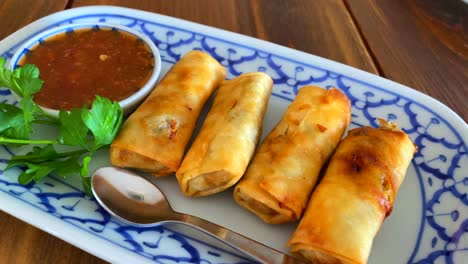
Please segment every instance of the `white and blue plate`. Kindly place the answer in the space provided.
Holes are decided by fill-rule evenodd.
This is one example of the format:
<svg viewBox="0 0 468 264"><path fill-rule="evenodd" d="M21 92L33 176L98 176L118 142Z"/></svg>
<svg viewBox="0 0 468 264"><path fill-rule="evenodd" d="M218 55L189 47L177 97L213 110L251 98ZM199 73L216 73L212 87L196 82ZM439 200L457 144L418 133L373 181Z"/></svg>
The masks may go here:
<svg viewBox="0 0 468 264"><path fill-rule="evenodd" d="M249 71L264 71L274 79L273 93L264 122L263 137L271 130L301 87L307 85L317 85L327 88L336 87L345 92L352 102L352 128L366 125L377 126L377 117L396 122L411 138L419 149L411 163L404 182L398 194L393 212L384 223L374 242L369 263L385 264L404 263L465 263L468 258L468 128L466 123L450 109L432 98L405 86L339 63L256 39L162 15L130 9L105 6L91 6L63 11L43 18L27 26L0 42L0 56L10 59L15 50L30 37L51 28L70 23L93 22L106 22L128 26L149 36L159 48L163 62L162 75L189 50L198 49L209 53L228 69L228 79ZM24 186L16 182L21 169L3 170L12 154L26 152L26 147L14 148L0 145L0 209L107 261L123 263L248 263L249 259L218 241L180 226L159 226L144 228L121 223L104 211L94 200L83 193L79 176L66 179L50 175L38 183ZM155 181L165 192L174 208L178 211L199 216L287 253L285 245L297 224L267 225L233 202L231 189L213 196L201 198L186 198L181 194L175 177L169 176ZM0 102L16 103L15 97L6 89L0 88ZM104 151L92 164L96 167L108 164L108 157ZM50 135L48 131L38 129L39 134Z"/></svg>

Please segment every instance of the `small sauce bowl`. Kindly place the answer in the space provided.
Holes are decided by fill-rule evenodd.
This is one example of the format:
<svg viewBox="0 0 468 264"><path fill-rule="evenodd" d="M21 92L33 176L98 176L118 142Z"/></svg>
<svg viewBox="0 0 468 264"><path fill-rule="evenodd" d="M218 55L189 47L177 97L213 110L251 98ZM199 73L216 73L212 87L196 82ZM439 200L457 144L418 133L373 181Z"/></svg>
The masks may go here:
<svg viewBox="0 0 468 264"><path fill-rule="evenodd" d="M96 95L107 97L113 101L118 101L125 115L131 113L147 96L155 86L161 72L161 59L158 49L149 37L133 29L124 26L104 23L82 23L78 24L69 24L53 28L45 31L32 37L17 49L10 62L9 66L12 70L26 63L36 63L41 73L39 77L44 80L43 90L48 84L47 90L41 91L36 95L35 103L51 116L58 117L59 110L69 110L76 107L90 106ZM68 46L59 46L68 41ZM86 63L81 62L85 58L89 58ZM81 44L74 45L74 41ZM42 75L42 70L47 74ZM38 59L42 55L42 60ZM40 100L45 100L42 104Z"/></svg>

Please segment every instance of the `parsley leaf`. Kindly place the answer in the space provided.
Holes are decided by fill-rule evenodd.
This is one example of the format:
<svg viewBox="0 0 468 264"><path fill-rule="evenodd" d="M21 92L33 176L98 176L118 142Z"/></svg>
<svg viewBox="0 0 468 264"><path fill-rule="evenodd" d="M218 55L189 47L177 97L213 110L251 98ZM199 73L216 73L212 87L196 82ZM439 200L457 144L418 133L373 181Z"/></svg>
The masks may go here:
<svg viewBox="0 0 468 264"><path fill-rule="evenodd" d="M23 139L28 139L30 135L33 131L32 124L35 120L37 114L43 112L32 100L32 96L26 96L25 98L21 99L20 104L21 108L12 105L4 104L0 104L0 120L2 120L0 127L0 134L10 138Z"/></svg>
<svg viewBox="0 0 468 264"><path fill-rule="evenodd" d="M7 104L0 104L0 134L4 131L9 129L12 128L20 126L24 121L23 120L23 113L22 109L16 106Z"/></svg>
<svg viewBox="0 0 468 264"><path fill-rule="evenodd" d="M43 81L39 77L39 69L33 65L27 63L27 65L15 69L13 73L10 77L10 84L9 88L19 96L22 97L30 96L39 91L42 87Z"/></svg>
<svg viewBox="0 0 468 264"><path fill-rule="evenodd" d="M8 169L14 166L20 165L28 161L35 163L38 163L46 161L50 159L53 159L61 157L60 156L55 149L52 144L49 144L41 148L41 147L36 146L33 147L32 151L31 151L24 155L18 155L11 157L9 161L7 163L8 165L6 169Z"/></svg>
<svg viewBox="0 0 468 264"><path fill-rule="evenodd" d="M5 67L6 61L4 58L0 58L0 85L8 88L22 98L19 104L22 109L14 108L5 104L0 104L0 111L2 112L0 115L3 124L1 126L0 132L4 135L10 138L27 139L32 132L32 123L38 114L42 113L42 110L32 101L32 95L41 89L43 82L39 77L39 69L33 65L27 65L17 68L13 72Z"/></svg>
<svg viewBox="0 0 468 264"><path fill-rule="evenodd" d="M58 140L60 144L69 145L77 145L89 150L87 143L89 129L84 123L81 117L83 111L88 111L85 109L73 109L69 112L65 111L59 111L59 119L61 124L60 129L60 134Z"/></svg>
<svg viewBox="0 0 468 264"><path fill-rule="evenodd" d="M10 81L12 72L5 67L6 61L3 57L0 57L0 86L3 87L9 87L10 85Z"/></svg>
<svg viewBox="0 0 468 264"><path fill-rule="evenodd" d="M23 162L29 161L35 163L39 163L44 162L48 160L59 159L69 157L79 157L88 152L88 151L84 149L80 149L63 152L57 152L51 143L43 147L36 146L35 145L31 151L24 155L18 155L11 157L7 163L8 165L7 169L13 166L21 165L22 161Z"/></svg>
<svg viewBox="0 0 468 264"><path fill-rule="evenodd" d="M92 196L91 183L91 178L89 175L89 171L88 166L91 160L91 155L88 155L83 158L82 164L81 168L80 173L82 177L82 185L85 191L88 195Z"/></svg>
<svg viewBox="0 0 468 264"><path fill-rule="evenodd" d="M28 168L20 174L18 178L18 182L25 185L30 183L30 182L34 180L37 181L47 175L55 169L49 166L45 166L43 165L39 166L35 164L27 162L25 164Z"/></svg>
<svg viewBox="0 0 468 264"><path fill-rule="evenodd" d="M31 151L24 155L17 155L12 157L7 163L6 170L16 166L26 166L27 168L24 172L20 174L18 181L22 184L28 184L32 181L38 181L49 174L53 173L65 178L65 177L78 174L82 169L81 162L87 167L91 157L85 156L82 162L80 159L82 155L88 152L86 149L81 149L64 152L57 152L53 145L50 144L43 147L34 146ZM92 195L91 191L85 189L87 194Z"/></svg>
<svg viewBox="0 0 468 264"><path fill-rule="evenodd" d="M84 157L83 159L83 163L80 170L80 174L82 177L86 177L89 173L89 171L88 166L90 162L92 157L91 154L89 155Z"/></svg>
<svg viewBox="0 0 468 264"><path fill-rule="evenodd" d="M52 173L55 173L63 177L74 174L78 170L81 168L77 161L76 157L68 157L70 158L55 160L49 160L44 162L38 163L27 162L24 164L28 167L24 172L20 174L18 181L22 184L29 184L33 180L37 182L44 177Z"/></svg>
<svg viewBox="0 0 468 264"><path fill-rule="evenodd" d="M34 103L31 95L27 95L20 100L20 105L23 111L23 124L20 124L22 125L16 127L17 138L25 139L29 138L29 135L33 132L32 125L32 124L35 119L35 118L36 113L40 113L43 111Z"/></svg>
<svg viewBox="0 0 468 264"><path fill-rule="evenodd" d="M120 106L116 101L112 103L109 99L97 96L93 102L91 110L82 112L82 117L83 121L86 125L91 131L95 138L93 148L91 149L96 150L102 147L111 143L116 136L120 128L122 122L123 116L122 110Z"/></svg>

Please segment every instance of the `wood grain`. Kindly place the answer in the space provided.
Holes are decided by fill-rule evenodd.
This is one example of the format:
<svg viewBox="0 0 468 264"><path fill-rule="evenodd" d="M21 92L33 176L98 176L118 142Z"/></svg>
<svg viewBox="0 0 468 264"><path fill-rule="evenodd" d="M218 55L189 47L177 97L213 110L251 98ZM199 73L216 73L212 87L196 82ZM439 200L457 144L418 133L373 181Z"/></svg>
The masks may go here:
<svg viewBox="0 0 468 264"><path fill-rule="evenodd" d="M175 17L265 40L278 44L347 64L372 73L378 73L376 68L364 45L342 0L316 0L312 1L298 0L237 0L233 1L205 0L198 1L186 0L156 1L107 0L74 0L73 7L95 4L105 4L135 8Z"/></svg>
<svg viewBox="0 0 468 264"><path fill-rule="evenodd" d="M466 40L467 33L466 18L468 5L459 0L435 1L424 1L402 0L388 1L346 0L348 6L370 49L377 62L383 76L413 88L433 97L445 104L452 109L466 121L468 120L468 109L466 100L468 93L468 48Z"/></svg>
<svg viewBox="0 0 468 264"><path fill-rule="evenodd" d="M5 213L0 210L0 263L54 263L58 264L63 263L84 263L88 264L101 263L105 263L104 261L53 236Z"/></svg>
<svg viewBox="0 0 468 264"><path fill-rule="evenodd" d="M6 37L22 27L40 18L53 13L63 10L67 4L67 0L42 1L30 0L23 0L19 1L15 0L0 0L0 11L1 17L0 36L0 40Z"/></svg>

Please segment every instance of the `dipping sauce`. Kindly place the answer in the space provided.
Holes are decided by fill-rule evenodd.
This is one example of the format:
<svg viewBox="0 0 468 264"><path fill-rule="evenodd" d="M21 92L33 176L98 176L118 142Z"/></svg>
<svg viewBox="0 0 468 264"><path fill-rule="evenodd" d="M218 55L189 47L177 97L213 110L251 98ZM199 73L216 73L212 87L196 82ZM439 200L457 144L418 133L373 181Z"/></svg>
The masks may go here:
<svg viewBox="0 0 468 264"><path fill-rule="evenodd" d="M104 28L90 28L72 31L48 38L30 50L22 59L19 64L34 64L40 69L40 77L44 82L42 89L34 95L34 101L41 106L53 109L60 109L69 110L73 108L82 107L87 103L89 107L97 94L113 101L121 101L139 90L149 79L154 69L154 59L150 49L146 44L135 36L122 31Z"/></svg>

